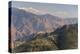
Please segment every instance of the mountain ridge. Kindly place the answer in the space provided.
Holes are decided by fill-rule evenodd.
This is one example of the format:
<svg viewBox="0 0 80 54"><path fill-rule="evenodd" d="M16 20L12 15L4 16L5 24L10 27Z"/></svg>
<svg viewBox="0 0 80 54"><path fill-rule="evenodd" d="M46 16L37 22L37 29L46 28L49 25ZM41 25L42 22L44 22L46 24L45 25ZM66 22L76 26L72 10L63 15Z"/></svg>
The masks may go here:
<svg viewBox="0 0 80 54"><path fill-rule="evenodd" d="M15 39L22 38L24 36L30 35L30 34L38 32L50 32L55 30L56 28L61 27L64 25L64 19L60 18L57 16L52 15L48 14L41 15L37 15L30 12L28 12L24 10L16 8L11 8L12 13L11 18L11 27L12 25L11 29L14 29L15 27L14 33L16 33L11 36L15 36L14 39L17 38ZM13 31L12 32L13 34Z"/></svg>

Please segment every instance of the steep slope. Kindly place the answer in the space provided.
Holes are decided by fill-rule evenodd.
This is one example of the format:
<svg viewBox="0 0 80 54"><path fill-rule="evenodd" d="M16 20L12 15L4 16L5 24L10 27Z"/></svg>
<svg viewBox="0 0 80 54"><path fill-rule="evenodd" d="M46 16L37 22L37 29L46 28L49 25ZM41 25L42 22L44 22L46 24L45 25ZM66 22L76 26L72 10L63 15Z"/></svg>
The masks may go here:
<svg viewBox="0 0 80 54"><path fill-rule="evenodd" d="M33 35L44 33L49 33L54 32L57 28L61 28L62 27L66 24L68 25L71 24L75 24L77 22L74 18L73 21L71 17L71 19L64 19L57 17L59 16L49 15L51 14L38 15L28 11L22 10L24 9L12 8L11 6L11 12L10 17L11 15L11 39L12 43L11 41L13 47L14 43L15 42L17 42L14 40L25 41L30 41L36 37ZM58 35L63 35L62 36L66 34L63 32L64 29L60 29L60 31ZM38 38L42 37L40 36L40 34ZM44 35L47 36L49 35ZM56 38L55 41L56 43ZM62 34L61 33L62 30ZM50 38L52 38L51 36ZM65 39L64 37L63 39Z"/></svg>
<svg viewBox="0 0 80 54"><path fill-rule="evenodd" d="M52 32L48 33L37 33L32 36L35 36L32 40L28 41L26 41L22 44L14 48L14 52L26 52L39 51L48 51L46 50L50 51L48 50L54 50L67 49L73 49L77 48L78 42L78 27L77 26L79 25L75 24L72 24L68 25L64 25L63 27L59 28ZM18 41L19 41L19 40L18 39Z"/></svg>
<svg viewBox="0 0 80 54"><path fill-rule="evenodd" d="M56 16L51 15L49 14L41 15L37 15L30 12L28 12L24 10L16 8L12 8L11 22L12 24L11 25L12 29L11 27L12 30L14 26L15 30L16 29L14 34L15 34L16 37L14 38L18 39L23 37L24 36L28 36L33 33L40 32L49 32L53 31L57 28L63 26L63 22L64 23L62 19ZM12 36L13 36L13 35L12 34Z"/></svg>
<svg viewBox="0 0 80 54"><path fill-rule="evenodd" d="M57 44L59 49L74 49L78 47L77 44L78 46L78 24L71 24L69 25L65 25L61 28L56 29L54 32L57 36L58 34L57 40Z"/></svg>

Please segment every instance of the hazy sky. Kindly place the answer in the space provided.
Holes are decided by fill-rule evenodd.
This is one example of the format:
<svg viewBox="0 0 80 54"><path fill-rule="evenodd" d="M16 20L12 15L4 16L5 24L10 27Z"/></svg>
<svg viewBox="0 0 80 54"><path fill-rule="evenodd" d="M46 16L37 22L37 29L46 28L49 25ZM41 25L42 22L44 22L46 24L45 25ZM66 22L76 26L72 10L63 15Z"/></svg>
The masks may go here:
<svg viewBox="0 0 80 54"><path fill-rule="evenodd" d="M52 3L54 4L46 3L37 3L27 2L23 2L15 1L13 2L12 3L12 7L21 8L27 8L31 7L37 9L42 10L46 12L46 11L54 14L55 15L62 17L68 18L73 17L71 18L78 17L78 6L76 5L68 5L60 4L56 4Z"/></svg>

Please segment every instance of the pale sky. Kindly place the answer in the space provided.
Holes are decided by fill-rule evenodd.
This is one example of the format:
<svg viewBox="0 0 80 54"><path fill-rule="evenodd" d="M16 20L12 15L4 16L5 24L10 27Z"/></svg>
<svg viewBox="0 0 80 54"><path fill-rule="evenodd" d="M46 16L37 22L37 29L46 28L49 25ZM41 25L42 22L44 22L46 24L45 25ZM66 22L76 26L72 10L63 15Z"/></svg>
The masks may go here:
<svg viewBox="0 0 80 54"><path fill-rule="evenodd" d="M56 4L52 3L54 4L47 3L43 3L29 2L25 2L19 1L21 2L17 1L13 1L15 2L12 2L12 7L21 8L27 8L31 7L36 9L46 11L53 14L54 15L65 18L76 18L74 17L78 18L78 6L76 5L70 5L60 4Z"/></svg>

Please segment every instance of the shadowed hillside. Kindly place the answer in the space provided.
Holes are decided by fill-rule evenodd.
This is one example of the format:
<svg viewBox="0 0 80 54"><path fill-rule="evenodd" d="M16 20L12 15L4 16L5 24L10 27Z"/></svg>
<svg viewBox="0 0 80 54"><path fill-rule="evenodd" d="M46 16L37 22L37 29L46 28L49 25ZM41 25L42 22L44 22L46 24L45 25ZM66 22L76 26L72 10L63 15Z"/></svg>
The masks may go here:
<svg viewBox="0 0 80 54"><path fill-rule="evenodd" d="M78 44L78 25L77 24L74 24L70 25L66 25L61 28L59 28L54 32L58 34L57 40L58 44L57 44L59 49L71 49L79 47L77 46Z"/></svg>
<svg viewBox="0 0 80 54"><path fill-rule="evenodd" d="M36 51L44 51L53 50L66 49L73 49L78 48L77 44L78 46L78 25L76 24L72 24L70 25L65 25L62 27L57 29L53 32L47 33L39 33L33 34L33 37L35 38L33 38L29 41L26 40L23 44L21 44L18 46L14 48L14 52L23 52ZM21 42L18 40L16 40L16 42ZM26 38L25 37L25 39L26 39ZM15 43L15 45L16 45L16 44Z"/></svg>

